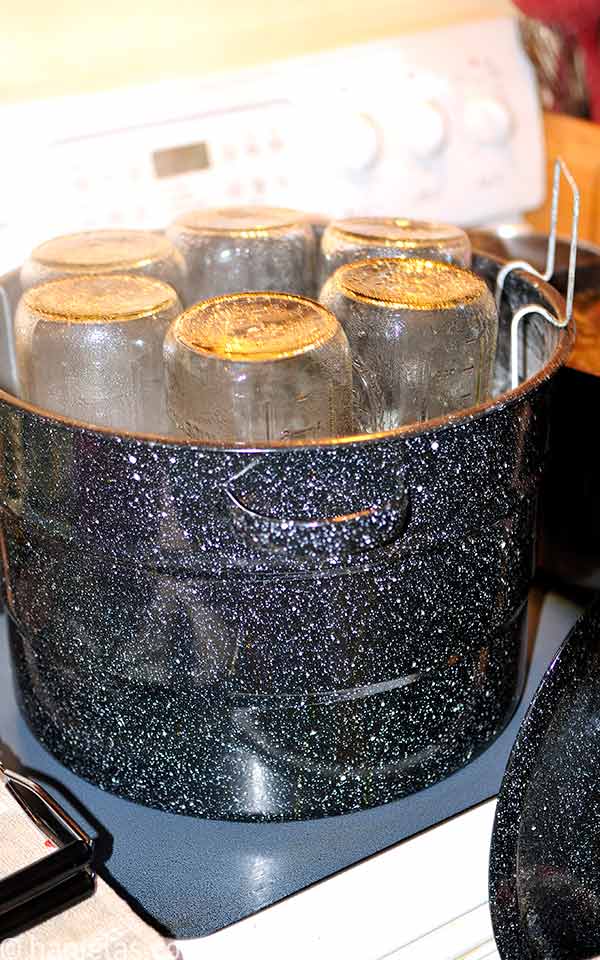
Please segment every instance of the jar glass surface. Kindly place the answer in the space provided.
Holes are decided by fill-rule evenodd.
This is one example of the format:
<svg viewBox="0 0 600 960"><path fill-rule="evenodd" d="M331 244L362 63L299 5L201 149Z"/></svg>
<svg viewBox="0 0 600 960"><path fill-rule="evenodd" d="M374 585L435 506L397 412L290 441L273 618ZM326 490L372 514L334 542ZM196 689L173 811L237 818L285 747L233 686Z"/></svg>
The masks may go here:
<svg viewBox="0 0 600 960"><path fill-rule="evenodd" d="M323 285L329 276L343 264L358 260L384 257L415 258L455 263L459 266L469 267L471 263L471 244L466 232L455 226L438 222L388 217L358 217L334 221L326 228L321 239L319 258L319 286Z"/></svg>
<svg viewBox="0 0 600 960"><path fill-rule="evenodd" d="M182 310L176 291L165 282L144 276L114 274L59 278L31 288L22 297L15 316L16 355L21 394L25 400L53 412L91 424L140 432L167 434L174 432L166 410L163 367L163 340L169 324Z"/></svg>
<svg viewBox="0 0 600 960"><path fill-rule="evenodd" d="M350 434L351 430L351 395L352 369L347 339L335 317L319 303L293 295L255 292L228 295L203 301L183 313L171 326L165 341L165 357L169 412L178 428L187 436L202 441L219 441L240 444L292 440L309 440Z"/></svg>
<svg viewBox="0 0 600 960"><path fill-rule="evenodd" d="M250 291L280 291L309 297L315 291L316 243L315 234L305 214L282 208L241 206L237 207L192 211L179 217L168 229L167 234L185 258L189 280L189 303L230 293Z"/></svg>
<svg viewBox="0 0 600 960"><path fill-rule="evenodd" d="M394 429L405 424L424 421L467 408L484 400L490 395L497 336L497 314L494 300L484 281L474 273L451 264L425 260L388 258L350 263L338 269L326 283L321 294L321 302L336 315L347 335L353 357L355 426L367 432Z"/></svg>
<svg viewBox="0 0 600 960"><path fill-rule="evenodd" d="M69 234L49 239L35 248L21 269L20 278L22 291L49 280L69 276L122 273L146 275L165 281L175 288L183 303L186 299L187 270L183 256L164 234L152 231L105 229Z"/></svg>

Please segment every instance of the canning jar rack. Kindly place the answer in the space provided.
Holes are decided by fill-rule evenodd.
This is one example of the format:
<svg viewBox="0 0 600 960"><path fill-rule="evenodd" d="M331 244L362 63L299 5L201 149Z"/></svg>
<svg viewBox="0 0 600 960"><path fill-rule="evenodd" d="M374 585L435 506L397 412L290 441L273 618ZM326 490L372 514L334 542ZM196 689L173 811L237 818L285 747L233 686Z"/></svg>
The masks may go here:
<svg viewBox="0 0 600 960"><path fill-rule="evenodd" d="M511 321L510 350L510 365L511 389L517 388L520 382L519 369L519 335L521 321L533 314L540 315L549 323L558 328L567 327L572 319L574 295L580 203L579 189L566 163L559 156L554 163L550 229L548 239L545 270L541 273L526 260L510 260L498 272L496 282L496 304L499 311L501 305L506 279L511 272L519 268L549 283L554 274L561 175L563 174L571 190L572 198L569 260L565 316L562 320L543 306L531 303L525 304L516 310Z"/></svg>
<svg viewBox="0 0 600 960"><path fill-rule="evenodd" d="M554 274L561 178L561 172L570 187L572 196L569 261L565 316L563 320L538 303L527 303L518 308L512 315L510 341L510 385L512 390L520 384L519 363L520 330L522 321L533 314L541 315L547 322L558 328L567 327L572 320L573 310L580 200L578 187L566 163L559 156L554 165L550 226L547 249L545 270L540 272L526 260L510 260L497 273L495 290L496 304L500 310L506 280L510 273L517 269L525 271L549 283ZM5 374L0 387L18 397L19 390L13 327L9 298L4 288L0 284L0 350L5 358Z"/></svg>

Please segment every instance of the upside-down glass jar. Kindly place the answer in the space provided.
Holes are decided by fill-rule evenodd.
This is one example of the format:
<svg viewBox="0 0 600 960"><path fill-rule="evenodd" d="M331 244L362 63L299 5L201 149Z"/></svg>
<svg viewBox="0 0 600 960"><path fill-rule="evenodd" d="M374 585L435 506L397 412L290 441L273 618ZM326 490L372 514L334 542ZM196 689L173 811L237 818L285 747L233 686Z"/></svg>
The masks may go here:
<svg viewBox="0 0 600 960"><path fill-rule="evenodd" d="M189 301L194 302L215 296L244 291L282 291L298 295L311 295L315 287L315 235L305 215L297 211L279 208L245 206L232 208L193 211L179 217L168 229L167 234L183 255L187 265L189 280Z"/></svg>
<svg viewBox="0 0 600 960"><path fill-rule="evenodd" d="M22 291L49 280L67 276L122 273L148 275L164 281L173 286L184 303L186 296L186 264L181 254L165 235L151 231L106 229L70 234L50 239L35 248L21 269L20 276Z"/></svg>
<svg viewBox="0 0 600 960"><path fill-rule="evenodd" d="M320 300L337 316L347 335L353 357L354 377L354 418L356 428L366 432L394 429L405 424L424 421L472 406L489 397L495 356L498 320L494 300L484 281L474 273L451 264L425 260L389 258L359 261L340 267L323 287Z"/></svg>
<svg viewBox="0 0 600 960"><path fill-rule="evenodd" d="M321 286L336 269L346 263L358 260L385 257L415 258L449 262L468 268L471 262L471 245L467 234L460 228L443 223L386 217L365 217L333 221L325 230L321 240L319 260L319 285Z"/></svg>
<svg viewBox="0 0 600 960"><path fill-rule="evenodd" d="M178 429L192 439L240 444L259 442L306 440L345 435L351 432L352 367L347 339L336 318L319 303L289 294L255 292L228 295L203 301L183 313L173 322L165 339L165 358L169 412Z"/></svg>
<svg viewBox="0 0 600 960"><path fill-rule="evenodd" d="M170 285L150 277L114 274L59 278L31 288L22 296L15 318L16 355L21 394L23 399L53 412L90 424L134 431L161 434L173 432L167 416L163 372L163 340L169 324L181 311L181 304L175 290Z"/></svg>

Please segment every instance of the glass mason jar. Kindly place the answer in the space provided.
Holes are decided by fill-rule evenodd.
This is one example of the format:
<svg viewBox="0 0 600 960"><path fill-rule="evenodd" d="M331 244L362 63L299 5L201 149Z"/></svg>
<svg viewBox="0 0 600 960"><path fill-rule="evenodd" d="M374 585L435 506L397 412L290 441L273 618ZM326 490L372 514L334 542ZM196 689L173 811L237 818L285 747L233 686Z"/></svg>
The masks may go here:
<svg viewBox="0 0 600 960"><path fill-rule="evenodd" d="M37 284L64 276L123 273L148 275L164 281L174 287L183 303L186 297L186 266L182 255L163 234L139 230L108 230L89 231L61 236L47 241L35 248L21 269L21 286L24 291Z"/></svg>
<svg viewBox="0 0 600 960"><path fill-rule="evenodd" d="M358 260L385 257L413 258L449 262L468 268L471 262L471 245L467 234L459 228L448 224L399 218L378 217L336 220L326 228L321 241L319 263L319 288L336 269L346 263Z"/></svg>
<svg viewBox="0 0 600 960"><path fill-rule="evenodd" d="M491 388L497 336L497 314L494 300L484 281L474 273L451 264L425 260L388 258L360 261L341 266L326 283L320 299L337 317L346 332L353 357L354 375L354 416L356 428L365 432L393 429L405 424L428 420L471 406L487 398Z"/></svg>
<svg viewBox="0 0 600 960"><path fill-rule="evenodd" d="M293 440L307 440L345 435L351 432L352 367L347 339L336 318L320 304L301 297L280 293L251 292L223 296L203 301L185 311L172 323L165 340L166 381L170 416L180 430L192 439L240 444Z"/></svg>
<svg viewBox="0 0 600 960"><path fill-rule="evenodd" d="M189 278L189 302L235 292L272 290L310 296L315 287L315 235L304 214L288 209L248 206L244 207L193 211L178 218L168 229L167 234L185 257Z"/></svg>
<svg viewBox="0 0 600 960"><path fill-rule="evenodd" d="M313 281L311 296L317 298L321 287L319 280L320 270L320 259L321 255L320 251L322 238L325 230L331 221L329 217L313 213L306 213L304 217L311 227L314 235L314 242Z"/></svg>
<svg viewBox="0 0 600 960"><path fill-rule="evenodd" d="M304 217L312 228L316 239L317 251L319 248L324 232L331 222L331 218L324 215L309 212L304 214Z"/></svg>
<svg viewBox="0 0 600 960"><path fill-rule="evenodd" d="M114 274L59 278L31 288L22 297L15 316L16 355L21 394L24 399L53 412L91 424L132 431L161 434L172 432L166 409L163 368L163 340L169 324L181 311L181 305L174 288L151 277Z"/></svg>

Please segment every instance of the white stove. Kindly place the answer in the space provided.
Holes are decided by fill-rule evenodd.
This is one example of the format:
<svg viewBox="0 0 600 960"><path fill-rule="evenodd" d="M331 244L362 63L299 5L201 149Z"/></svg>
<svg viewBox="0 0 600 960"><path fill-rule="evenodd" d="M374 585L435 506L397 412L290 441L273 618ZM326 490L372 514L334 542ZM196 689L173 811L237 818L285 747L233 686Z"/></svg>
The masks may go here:
<svg viewBox="0 0 600 960"><path fill-rule="evenodd" d="M255 957L264 960L307 960L446 960L496 958L487 894L488 858L496 800L492 800L350 868L283 901L206 938L178 943L184 960L229 960L234 957Z"/></svg>
<svg viewBox="0 0 600 960"><path fill-rule="evenodd" d="M0 267L15 267L38 241L58 233L101 226L139 226L159 228L183 210L196 206L266 202L318 211L328 215L390 214L440 219L468 224L514 217L542 202L544 171L540 112L532 69L521 47L515 19L503 18L448 26L229 74L85 96L0 106L4 148L0 155Z"/></svg>

